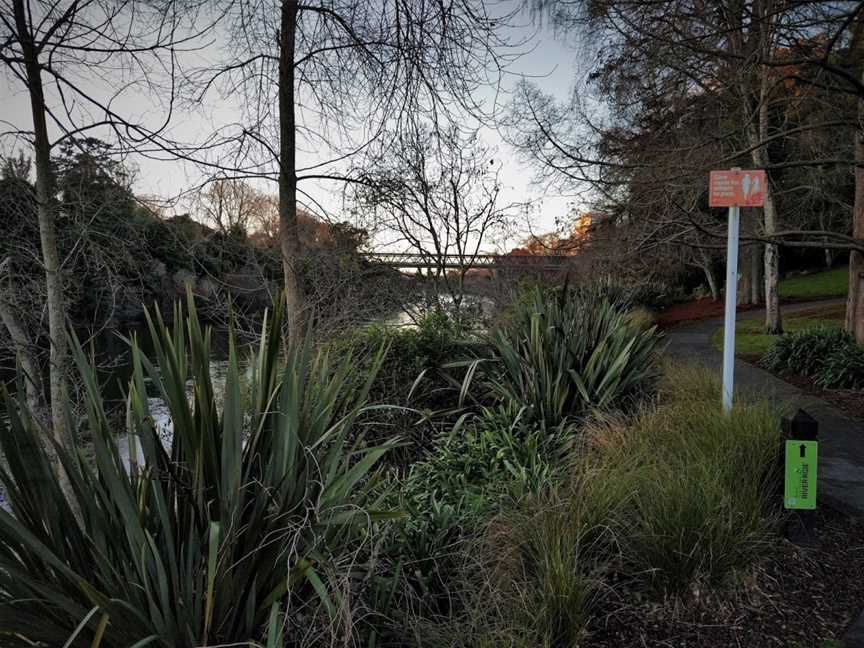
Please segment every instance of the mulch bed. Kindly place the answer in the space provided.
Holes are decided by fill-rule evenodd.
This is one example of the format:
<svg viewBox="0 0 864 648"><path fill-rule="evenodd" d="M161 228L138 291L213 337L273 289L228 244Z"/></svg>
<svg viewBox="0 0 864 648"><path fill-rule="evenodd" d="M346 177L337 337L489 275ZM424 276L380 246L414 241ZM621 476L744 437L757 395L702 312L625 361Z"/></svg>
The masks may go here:
<svg viewBox="0 0 864 648"><path fill-rule="evenodd" d="M723 300L713 301L708 297L695 301L673 305L657 314L656 321L661 328L669 328L678 324L682 323L723 317L725 305ZM763 308L758 305L739 305L736 312L743 312Z"/></svg>
<svg viewBox="0 0 864 648"><path fill-rule="evenodd" d="M798 387L808 393L832 404L852 418L864 421L864 391L858 390L826 390L817 386L812 379L797 375L776 375L781 379Z"/></svg>
<svg viewBox="0 0 864 648"><path fill-rule="evenodd" d="M691 322L724 317L725 303L722 299L715 302L708 297L690 302L675 304L656 314L656 321L661 328L670 328L677 325ZM825 317L825 306L815 306L811 311L799 311L794 315L801 316ZM785 299L781 300L781 306L820 301L819 299L808 298L804 299ZM737 313L764 309L764 305L739 304L736 309ZM845 309L845 305L835 307ZM826 297L826 300L834 298Z"/></svg>
<svg viewBox="0 0 864 648"><path fill-rule="evenodd" d="M684 597L669 598L665 603L648 602L599 613L584 645L601 648L641 647L688 648L762 648L778 646L807 648L823 646L823 642L842 639L845 630L860 613L864 604L864 522L847 517L823 507L819 512L812 542L809 546L797 546L779 538L770 555L740 578L733 589L692 591Z"/></svg>
<svg viewBox="0 0 864 648"><path fill-rule="evenodd" d="M864 391L858 390L825 390L816 385L813 379L803 376L792 374L785 374L770 372L778 378L797 387L807 393L833 405L849 417L864 422ZM765 367L760 364L761 356L757 355L739 354L737 358L768 371Z"/></svg>

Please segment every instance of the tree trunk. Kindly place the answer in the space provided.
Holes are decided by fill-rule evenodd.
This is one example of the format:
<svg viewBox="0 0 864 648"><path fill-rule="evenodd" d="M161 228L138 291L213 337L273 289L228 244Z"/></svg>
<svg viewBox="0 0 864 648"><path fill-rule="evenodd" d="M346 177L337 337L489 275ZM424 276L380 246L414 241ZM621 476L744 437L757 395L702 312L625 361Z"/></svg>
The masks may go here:
<svg viewBox="0 0 864 648"><path fill-rule="evenodd" d="M298 10L297 0L282 0L279 38L280 51L279 68L279 118L280 140L279 203L280 238L289 338L294 343L301 337L303 316L303 301L299 276L301 247L297 219L296 133L295 96L294 80L295 44Z"/></svg>
<svg viewBox="0 0 864 648"><path fill-rule="evenodd" d="M18 319L12 297L15 293L12 276L11 259L6 257L0 264L0 321L4 325L15 348L18 361L23 376L26 399L31 412L40 424L44 422L42 414L44 406L44 394L41 374L39 368L39 364L33 352L32 342L25 328Z"/></svg>
<svg viewBox="0 0 864 648"><path fill-rule="evenodd" d="M739 280L736 295L736 301L737 305L743 305L749 303L749 297L754 280L752 272L752 264L748 263L754 246L749 245L742 248L739 257Z"/></svg>
<svg viewBox="0 0 864 648"><path fill-rule="evenodd" d="M860 344L864 345L864 255L859 251L852 251L850 255L849 270L849 285L846 312L846 329L856 340ZM859 158L860 162L856 162L856 175L854 236L860 239L864 238L864 166L864 158Z"/></svg>
<svg viewBox="0 0 864 648"><path fill-rule="evenodd" d="M745 108L744 115L747 142L751 149L751 157L756 168L766 168L771 164L766 144L769 133L769 119L768 104L771 87L768 67L760 64L756 69L740 66L737 70L742 102ZM759 28L758 39L754 40L753 36L745 43L741 38L741 30L745 14L745 4L736 1L734 10L729 13L739 21L730 25L729 47L731 51L747 59L755 55L770 58L769 53L774 45L774 22L773 10L770 3L751 3L753 14L750 19ZM770 244L765 246L764 261L764 293L766 314L765 325L766 332L773 334L782 333L782 323L779 302L779 249L777 245ZM764 188L763 225L764 236L771 237L776 232L777 222L776 203L768 172ZM758 82L758 94L754 93L757 87Z"/></svg>
<svg viewBox="0 0 864 648"><path fill-rule="evenodd" d="M849 282L846 312L846 330L853 335L859 344L864 344L864 254L854 249L850 254L849 267ZM853 236L858 239L864 239L864 98L858 98L858 128L855 135L855 190L853 212ZM860 47L862 39L857 39ZM864 70L860 76L864 80Z"/></svg>
<svg viewBox="0 0 864 648"><path fill-rule="evenodd" d="M755 244L751 248L749 260L751 268L751 275L752 279L750 287L749 303L753 305L757 305L762 303L763 272L763 246L759 244Z"/></svg>
<svg viewBox="0 0 864 648"><path fill-rule="evenodd" d="M782 321L779 300L779 247L775 244L766 244L764 252L764 296L766 314L765 327L766 333L773 335L778 335L782 333ZM763 211L765 236L770 237L777 231L777 216L776 205L770 180L766 174ZM763 99L759 112L760 141L766 141L768 126L767 105L763 94ZM767 152L764 147L760 147L758 157L754 150L754 157L759 159L758 164L763 167L769 163ZM766 70L763 70L763 88L767 78Z"/></svg>
<svg viewBox="0 0 864 648"><path fill-rule="evenodd" d="M767 334L778 335L782 333L782 321L779 300L779 246L772 244L766 244L765 249L764 269L765 275L765 303L766 315L765 328ZM764 209L765 227L766 235L769 236L775 232L777 219L773 195L766 186Z"/></svg>
<svg viewBox="0 0 864 648"><path fill-rule="evenodd" d="M779 301L779 247L774 244L766 244L764 256L764 290L766 317L765 322L765 332L774 335L782 333L782 322ZM769 89L768 69L763 67L760 71L760 89L756 123L748 116L747 133L750 145L753 149L751 154L754 164L759 168L766 168L770 162L766 146L762 143L767 142L769 119L767 97ZM764 190L763 221L763 232L766 237L771 237L777 230L777 215L775 199L769 175L767 172ZM745 87L745 97L749 96Z"/></svg>
<svg viewBox="0 0 864 648"><path fill-rule="evenodd" d="M15 347L19 371L23 378L25 396L29 413L46 437L50 426L39 362L29 334L18 318L16 309L12 297L15 293L12 277L11 258L6 258L0 265L0 319ZM30 488L43 491L51 486L43 482L47 479L42 471L30 471L27 477ZM63 470L58 467L57 472L60 484L70 501L71 487ZM28 445L25 449L28 453L24 458L24 462L36 462L40 460L36 445ZM44 444L50 459L56 463L56 454L50 444Z"/></svg>
<svg viewBox="0 0 864 648"><path fill-rule="evenodd" d="M710 292L712 301L715 302L719 302L720 296L719 287L714 269L712 263L707 263L703 265L703 269Z"/></svg>
<svg viewBox="0 0 864 648"><path fill-rule="evenodd" d="M824 253L825 260L826 270L830 270L832 268L834 260L834 250L830 248L825 248Z"/></svg>
<svg viewBox="0 0 864 648"><path fill-rule="evenodd" d="M23 54L34 129L34 153L35 157L37 212L43 265L45 270L50 349L50 375L49 379L52 431L53 437L60 445L71 449L74 444L66 429L64 411L67 395L66 377L67 363L66 313L60 261L56 240L56 203L54 198L53 175L50 157L51 147L47 131L44 95L37 49L28 25L24 0L14 0L13 4L17 31ZM58 467L58 474L65 493L71 493L64 471Z"/></svg>

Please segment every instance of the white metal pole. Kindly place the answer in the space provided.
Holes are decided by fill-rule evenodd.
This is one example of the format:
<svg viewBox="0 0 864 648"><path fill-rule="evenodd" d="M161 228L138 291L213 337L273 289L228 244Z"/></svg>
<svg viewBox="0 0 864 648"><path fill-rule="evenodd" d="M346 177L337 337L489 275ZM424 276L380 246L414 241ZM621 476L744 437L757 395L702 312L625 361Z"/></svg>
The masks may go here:
<svg viewBox="0 0 864 648"><path fill-rule="evenodd" d="M723 408L727 413L732 407L734 382L735 336L738 269L738 257L739 225L740 215L738 206L730 206L728 217L728 236L727 247L725 311L723 355Z"/></svg>

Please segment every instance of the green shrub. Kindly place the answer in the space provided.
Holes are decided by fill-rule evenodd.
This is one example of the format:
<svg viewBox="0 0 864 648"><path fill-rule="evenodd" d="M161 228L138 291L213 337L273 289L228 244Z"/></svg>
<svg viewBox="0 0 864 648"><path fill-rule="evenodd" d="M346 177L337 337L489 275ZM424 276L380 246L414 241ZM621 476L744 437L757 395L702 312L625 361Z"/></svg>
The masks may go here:
<svg viewBox="0 0 864 648"><path fill-rule="evenodd" d="M506 410L487 410L438 441L431 456L411 467L403 492L423 499L431 497L452 503L462 499L479 502L471 508L479 508L492 504L495 496L506 493L515 498L535 491L551 481L553 459L560 450L567 430L548 430L524 420L518 413L514 420Z"/></svg>
<svg viewBox="0 0 864 648"><path fill-rule="evenodd" d="M682 299L682 295L668 284L660 281L647 281L639 283L630 288L630 301L635 306L640 306L652 310L661 310Z"/></svg>
<svg viewBox="0 0 864 648"><path fill-rule="evenodd" d="M438 437L453 425L460 414L458 381L456 387L442 368L446 363L467 354L466 341L460 328L441 313L433 313L420 321L416 327L399 327L375 326L359 329L330 341L326 347L335 358L351 358L353 369L350 379L357 388L367 381L369 369L377 362L377 353L383 346L388 349L372 380L369 393L369 402L396 406L362 415L359 423L370 443L381 444L397 436L404 441L384 458L388 464L402 470L428 453Z"/></svg>
<svg viewBox="0 0 864 648"><path fill-rule="evenodd" d="M592 408L607 409L621 407L648 390L659 372L658 361L661 336L654 327L642 331L631 322L626 299L621 296L611 297L606 294L608 286L602 284L596 289L563 289L556 296L536 289L528 299L521 302L505 324L493 331L488 340L494 352L485 374L487 387L492 396L500 402L526 408L530 417L550 427L557 426L569 418L579 416Z"/></svg>
<svg viewBox="0 0 864 648"><path fill-rule="evenodd" d="M819 372L825 359L836 351L844 352L854 347L854 340L844 330L823 328L814 328L784 335L778 339L762 358L762 363L768 370L779 373L797 374L812 377Z"/></svg>
<svg viewBox="0 0 864 648"><path fill-rule="evenodd" d="M591 614L618 582L643 591L682 592L695 582L720 583L763 553L776 522L770 500L777 478L776 463L780 444L777 414L766 405L741 402L728 418L720 412L717 380L704 369L670 367L662 383L658 404L646 405L638 417L605 416L587 425L575 453L571 473L555 488L544 492L503 513L492 525L483 549L492 565L492 592L477 604L504 609L498 623L515 629L515 636L531 636L537 646L576 645L583 637Z"/></svg>
<svg viewBox="0 0 864 648"><path fill-rule="evenodd" d="M287 365L280 366L280 343L269 331L280 330L280 310L265 329L252 365L248 394L241 391L237 357L232 340L223 404L217 404L210 378L210 332L201 330L190 296L188 318L175 309L173 332L158 318L149 321L155 360L147 359L133 339L131 343L134 374L130 388L128 423L131 437L144 459L127 473L117 449L94 372L80 347L73 345L78 372L86 388L87 430L93 439L95 460L58 451L74 491L75 505L67 503L40 442L40 431L24 404L6 397L7 426L0 422L0 442L9 466L0 472L12 512L0 511L0 630L4 645L137 646L191 647L260 640L268 623L279 617L313 637L317 619L326 624L328 611L336 615L341 602L337 589L357 565L350 564L370 520L377 517L370 493L376 486L372 470L387 447L353 448L345 441L365 401L368 385L353 391L346 388L353 367L349 359L334 367L325 355L313 355L309 344L287 350ZM169 447L163 447L149 411L144 382L149 379L170 409L174 432ZM186 386L191 379L195 391L187 400ZM68 410L68 425L77 425Z"/></svg>
<svg viewBox="0 0 864 648"><path fill-rule="evenodd" d="M864 389L864 347L856 345L853 347L842 350L835 350L825 359L815 377L816 384L823 389Z"/></svg>
<svg viewBox="0 0 864 648"><path fill-rule="evenodd" d="M864 347L858 345L850 334L840 329L815 328L781 336L765 354L762 359L762 364L771 371L786 374L795 374L813 378L816 384L823 389L864 389Z"/></svg>
<svg viewBox="0 0 864 648"><path fill-rule="evenodd" d="M416 327L371 326L355 330L330 342L328 346L330 351L338 357L350 356L354 359L356 375L362 378L383 345L389 349L370 389L371 400L398 404L407 404L409 395L413 396L410 403L419 406L435 406L452 397L453 391L447 381L442 380L438 372L443 365L464 354L464 337L460 328L444 314L434 312L420 320ZM422 373L423 383L415 387L415 382Z"/></svg>

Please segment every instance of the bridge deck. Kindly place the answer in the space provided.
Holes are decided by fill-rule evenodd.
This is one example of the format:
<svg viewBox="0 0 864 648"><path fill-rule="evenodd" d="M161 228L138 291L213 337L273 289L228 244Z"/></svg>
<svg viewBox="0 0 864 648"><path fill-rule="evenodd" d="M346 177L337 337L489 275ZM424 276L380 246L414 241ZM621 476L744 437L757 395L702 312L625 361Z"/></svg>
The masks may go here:
<svg viewBox="0 0 864 648"><path fill-rule="evenodd" d="M361 255L367 260L397 268L412 268L433 269L437 268L452 269L473 268L559 268L563 266L566 260L573 257L558 255L508 255L488 254L466 255L428 255L416 253L379 253L371 252Z"/></svg>

